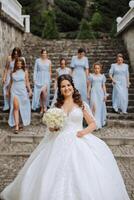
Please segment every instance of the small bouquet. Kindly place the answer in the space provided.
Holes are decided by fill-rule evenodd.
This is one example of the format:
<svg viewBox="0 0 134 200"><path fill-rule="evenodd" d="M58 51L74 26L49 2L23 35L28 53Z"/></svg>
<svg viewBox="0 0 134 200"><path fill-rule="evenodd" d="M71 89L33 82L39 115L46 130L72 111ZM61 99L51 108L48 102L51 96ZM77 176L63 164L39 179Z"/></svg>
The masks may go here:
<svg viewBox="0 0 134 200"><path fill-rule="evenodd" d="M52 108L48 109L46 113L43 116L42 122L49 128L49 131L54 132L56 132L60 130L64 125L65 120L66 116L65 112L62 109L58 108Z"/></svg>

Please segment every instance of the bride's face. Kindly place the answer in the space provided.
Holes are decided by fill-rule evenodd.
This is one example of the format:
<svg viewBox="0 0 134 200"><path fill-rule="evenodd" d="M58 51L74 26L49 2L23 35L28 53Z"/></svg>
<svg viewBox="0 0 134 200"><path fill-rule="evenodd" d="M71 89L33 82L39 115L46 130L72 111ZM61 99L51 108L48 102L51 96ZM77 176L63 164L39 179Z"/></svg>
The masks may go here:
<svg viewBox="0 0 134 200"><path fill-rule="evenodd" d="M71 84L68 80L63 80L61 83L61 89L60 87L61 93L64 97L65 98L71 96L72 96L74 90L72 85Z"/></svg>

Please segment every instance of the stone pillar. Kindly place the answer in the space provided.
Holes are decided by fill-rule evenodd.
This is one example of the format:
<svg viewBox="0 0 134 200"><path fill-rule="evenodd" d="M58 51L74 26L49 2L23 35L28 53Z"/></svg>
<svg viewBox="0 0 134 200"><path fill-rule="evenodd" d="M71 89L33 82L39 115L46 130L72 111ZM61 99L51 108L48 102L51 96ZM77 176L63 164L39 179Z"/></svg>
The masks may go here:
<svg viewBox="0 0 134 200"><path fill-rule="evenodd" d="M28 33L30 32L30 15L22 15L23 21L24 19L25 32Z"/></svg>
<svg viewBox="0 0 134 200"><path fill-rule="evenodd" d="M132 25L129 29L124 32L122 36L128 52L131 64L131 66L133 70L134 73L134 23L133 26Z"/></svg>

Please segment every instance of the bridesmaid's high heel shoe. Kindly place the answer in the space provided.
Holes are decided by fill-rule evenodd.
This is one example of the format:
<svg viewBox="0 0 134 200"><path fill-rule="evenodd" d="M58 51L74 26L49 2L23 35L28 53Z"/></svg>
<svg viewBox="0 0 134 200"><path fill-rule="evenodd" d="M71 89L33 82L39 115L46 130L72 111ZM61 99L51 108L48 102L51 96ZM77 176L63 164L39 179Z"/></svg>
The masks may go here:
<svg viewBox="0 0 134 200"><path fill-rule="evenodd" d="M48 108L44 107L43 113L46 113L47 109Z"/></svg>
<svg viewBox="0 0 134 200"><path fill-rule="evenodd" d="M14 132L14 134L18 134L19 133L19 129L15 129Z"/></svg>
<svg viewBox="0 0 134 200"><path fill-rule="evenodd" d="M23 131L23 126L21 124L19 127L20 132L21 131Z"/></svg>

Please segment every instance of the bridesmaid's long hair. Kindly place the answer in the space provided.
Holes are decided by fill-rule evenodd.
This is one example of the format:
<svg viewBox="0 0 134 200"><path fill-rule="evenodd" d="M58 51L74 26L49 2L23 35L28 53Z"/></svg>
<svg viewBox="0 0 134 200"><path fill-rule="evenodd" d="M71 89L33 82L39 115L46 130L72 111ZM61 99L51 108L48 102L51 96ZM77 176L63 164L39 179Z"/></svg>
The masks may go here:
<svg viewBox="0 0 134 200"><path fill-rule="evenodd" d="M19 69L17 65L18 62L21 62L22 66L21 68L24 72L25 70L25 62L23 58L17 58L15 61L13 72L13 73L17 71Z"/></svg>
<svg viewBox="0 0 134 200"><path fill-rule="evenodd" d="M15 59L16 51L17 53L18 58L19 57L23 56L22 55L20 48L16 47L12 50L12 52L11 56L12 60Z"/></svg>
<svg viewBox="0 0 134 200"><path fill-rule="evenodd" d="M60 108L64 103L64 97L61 93L61 82L65 80L69 81L73 88L74 92L72 96L74 103L76 103L79 107L83 107L83 104L80 93L79 92L75 87L73 81L72 77L70 75L66 74L59 76L58 81L58 89L57 98L57 102L55 104L56 107Z"/></svg>

